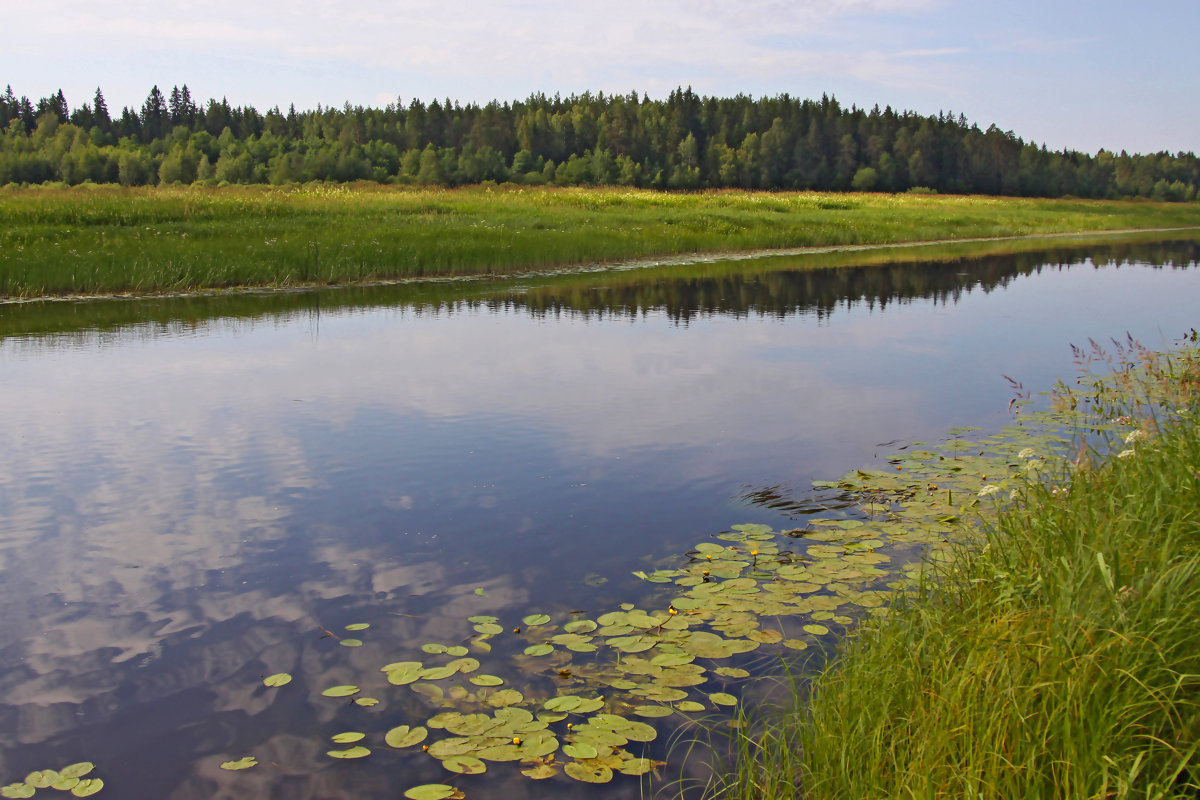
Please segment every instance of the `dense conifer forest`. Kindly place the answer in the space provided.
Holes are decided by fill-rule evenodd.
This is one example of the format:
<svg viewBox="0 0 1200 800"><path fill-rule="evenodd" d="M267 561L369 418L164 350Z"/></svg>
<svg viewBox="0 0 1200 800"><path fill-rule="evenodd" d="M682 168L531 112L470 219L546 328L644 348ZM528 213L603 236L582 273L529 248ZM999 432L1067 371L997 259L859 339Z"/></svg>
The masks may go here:
<svg viewBox="0 0 1200 800"><path fill-rule="evenodd" d="M1200 161L1195 154L1051 151L994 126L984 130L953 114L926 116L891 109L844 107L828 95L818 100L789 97L705 97L680 88L663 101L636 95L532 96L520 102L461 105L451 101L396 103L380 109L349 105L304 111L231 106L225 99L197 103L185 84L165 94L155 85L140 108L111 113L99 88L91 100L71 108L61 90L35 102L8 89L0 98L0 184L117 183L126 185L255 183L284 184L312 181L349 181L452 186L490 181L545 185L618 185L687 190L726 187L797 190L923 191L1040 197L1143 198L1192 202L1200 189Z"/></svg>

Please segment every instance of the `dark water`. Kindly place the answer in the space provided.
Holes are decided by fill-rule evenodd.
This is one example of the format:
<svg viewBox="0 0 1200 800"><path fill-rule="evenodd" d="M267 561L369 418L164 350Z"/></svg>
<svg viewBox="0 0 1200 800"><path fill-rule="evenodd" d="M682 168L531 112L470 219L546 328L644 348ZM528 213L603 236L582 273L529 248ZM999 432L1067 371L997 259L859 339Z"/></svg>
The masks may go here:
<svg viewBox="0 0 1200 800"><path fill-rule="evenodd" d="M108 784L102 796L125 798L394 798L410 785L450 777L429 760L387 752L350 764L325 758L331 733L423 723L399 701L366 712L315 696L326 685L356 682L425 643L461 640L471 614L602 613L647 591L629 572L655 566L736 522L794 527L787 501L774 508L755 499L803 500L809 484L875 462L902 441L941 439L953 425L1004 425L1012 378L1037 391L1073 374L1070 345L1132 336L1149 346L1166 346L1197 323L1200 289L1195 241L871 267L799 271L774 261L648 272L286 295L0 307L0 785L34 770L90 759ZM577 796L587 788L563 779L535 784L499 767L484 777L460 780L470 797ZM344 648L320 632L369 621L363 648ZM219 762L253 753L261 766L238 774L217 769ZM262 688L260 676L283 670L297 676L289 691ZM595 794L638 797L638 780L619 778Z"/></svg>

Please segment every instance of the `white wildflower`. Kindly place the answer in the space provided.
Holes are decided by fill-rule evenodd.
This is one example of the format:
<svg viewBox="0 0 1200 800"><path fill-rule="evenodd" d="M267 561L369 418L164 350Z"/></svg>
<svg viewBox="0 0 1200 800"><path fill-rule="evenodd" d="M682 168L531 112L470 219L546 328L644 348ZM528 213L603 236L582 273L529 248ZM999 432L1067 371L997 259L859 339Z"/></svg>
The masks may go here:
<svg viewBox="0 0 1200 800"><path fill-rule="evenodd" d="M1001 490L999 486L992 484L988 484L978 491L978 497L986 497L997 493Z"/></svg>
<svg viewBox="0 0 1200 800"><path fill-rule="evenodd" d="M1125 449L1118 454L1118 458L1128 458L1134 456L1137 452L1133 449Z"/></svg>
<svg viewBox="0 0 1200 800"><path fill-rule="evenodd" d="M1032 458L1036 455L1036 451L1031 447L1027 447L1018 452L1018 457L1024 459L1028 459Z"/></svg>
<svg viewBox="0 0 1200 800"><path fill-rule="evenodd" d="M1125 437L1124 443L1130 445L1148 438L1148 436L1144 430L1134 430Z"/></svg>

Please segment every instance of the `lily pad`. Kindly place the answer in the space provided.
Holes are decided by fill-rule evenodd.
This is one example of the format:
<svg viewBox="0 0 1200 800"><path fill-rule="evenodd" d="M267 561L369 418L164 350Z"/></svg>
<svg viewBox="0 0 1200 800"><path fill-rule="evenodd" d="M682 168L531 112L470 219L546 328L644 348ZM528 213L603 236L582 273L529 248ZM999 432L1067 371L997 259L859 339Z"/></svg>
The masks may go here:
<svg viewBox="0 0 1200 800"><path fill-rule="evenodd" d="M585 742L577 742L570 743L562 747L563 754L576 759L591 759L596 758L598 752L596 747Z"/></svg>
<svg viewBox="0 0 1200 800"><path fill-rule="evenodd" d="M289 683L294 679L289 673L278 673L266 677L263 680L264 685L270 687L279 687Z"/></svg>
<svg viewBox="0 0 1200 800"><path fill-rule="evenodd" d="M355 685L339 685L327 689L321 692L322 696L338 698L350 696L359 692L360 688Z"/></svg>
<svg viewBox="0 0 1200 800"><path fill-rule="evenodd" d="M448 649L446 645L438 643L427 643L421 646L422 651L433 655L446 653Z"/></svg>
<svg viewBox="0 0 1200 800"><path fill-rule="evenodd" d="M466 656L469 652L467 648L458 644L457 646L451 646L446 648L445 653L448 655L456 657Z"/></svg>
<svg viewBox="0 0 1200 800"><path fill-rule="evenodd" d="M339 641L339 645L346 647L359 647L363 645L362 640L354 638L346 638Z"/></svg>
<svg viewBox="0 0 1200 800"><path fill-rule="evenodd" d="M51 784L50 788L61 791L71 791L81 782L79 777L75 777L65 776L60 773L59 777Z"/></svg>
<svg viewBox="0 0 1200 800"><path fill-rule="evenodd" d="M730 694L721 692L709 694L709 698L714 704L732 706L737 704L737 698Z"/></svg>
<svg viewBox="0 0 1200 800"><path fill-rule="evenodd" d="M705 706L698 702L689 700L685 700L676 704L676 708L680 711L689 712L697 712L705 710Z"/></svg>
<svg viewBox="0 0 1200 800"><path fill-rule="evenodd" d="M0 797L9 798L26 798L33 797L36 792L35 788L23 782L19 782L0 787Z"/></svg>
<svg viewBox="0 0 1200 800"><path fill-rule="evenodd" d="M505 681L498 676L487 674L479 674L473 676L469 679L470 683L478 686L485 687L502 685Z"/></svg>
<svg viewBox="0 0 1200 800"><path fill-rule="evenodd" d="M578 781L592 783L606 783L612 780L612 771L609 767L601 765L592 766L575 761L567 764L564 769L567 775Z"/></svg>
<svg viewBox="0 0 1200 800"><path fill-rule="evenodd" d="M551 654L554 650L552 645L543 643L529 646L530 647L525 648L524 653L531 656L543 656Z"/></svg>
<svg viewBox="0 0 1200 800"><path fill-rule="evenodd" d="M41 770L29 773L25 778L24 782L30 786L36 788L49 788L54 781L58 779L59 773L55 770Z"/></svg>
<svg viewBox="0 0 1200 800"><path fill-rule="evenodd" d="M94 795L101 791L104 787L104 782L98 778L83 779L71 789L71 794L76 797L86 797Z"/></svg>
<svg viewBox="0 0 1200 800"><path fill-rule="evenodd" d="M543 614L533 614L524 617L522 620L523 624L528 627L543 625L550 622L551 619L549 615Z"/></svg>
<svg viewBox="0 0 1200 800"><path fill-rule="evenodd" d="M524 698L521 692L511 689L504 689L495 692L487 697L488 704L497 707L513 705L521 702Z"/></svg>
<svg viewBox="0 0 1200 800"><path fill-rule="evenodd" d="M361 697L354 700L354 704L364 707L372 707L379 704L380 701L376 698L370 697Z"/></svg>
<svg viewBox="0 0 1200 800"><path fill-rule="evenodd" d="M826 626L817 624L809 624L803 626L803 630L813 635L824 635L830 632Z"/></svg>
<svg viewBox="0 0 1200 800"><path fill-rule="evenodd" d="M402 725L388 731L385 735L385 743L394 748L400 748L409 747L423 742L428 736L428 730L424 727L411 727L407 725Z"/></svg>
<svg viewBox="0 0 1200 800"><path fill-rule="evenodd" d="M520 771L522 774L534 780L541 780L553 777L559 774L558 768L552 764L542 763L537 763Z"/></svg>
<svg viewBox="0 0 1200 800"><path fill-rule="evenodd" d="M465 796L455 787L443 784L425 784L405 790L404 797L410 800L453 800Z"/></svg>
<svg viewBox="0 0 1200 800"><path fill-rule="evenodd" d="M345 626L345 630L353 632L365 630L370 627L370 623L354 623Z"/></svg>
<svg viewBox="0 0 1200 800"><path fill-rule="evenodd" d="M503 628L499 625L492 622L485 622L474 625L474 630L482 634L493 635L497 635L503 633Z"/></svg>
<svg viewBox="0 0 1200 800"><path fill-rule="evenodd" d="M355 759L364 757L370 755L370 750L362 746L355 746L355 747L343 750L336 750L328 751L327 755L333 758L342 759Z"/></svg>
<svg viewBox="0 0 1200 800"><path fill-rule="evenodd" d="M448 770L461 774L466 774L470 775L484 773L487 768L483 761L475 757L466 755L457 755L442 760L442 766Z"/></svg>
<svg viewBox="0 0 1200 800"><path fill-rule="evenodd" d="M365 734L361 732L345 732L333 735L330 739L335 743L341 744L358 742L365 738Z"/></svg>
<svg viewBox="0 0 1200 800"><path fill-rule="evenodd" d="M238 760L232 760L223 762L219 765L221 769L235 771L248 769L256 766L258 762L254 756L248 756Z"/></svg>
<svg viewBox="0 0 1200 800"><path fill-rule="evenodd" d="M623 774L631 776L637 776L644 775L652 771L656 765L663 763L657 762L647 758L631 758L625 760L618 766L615 769Z"/></svg>

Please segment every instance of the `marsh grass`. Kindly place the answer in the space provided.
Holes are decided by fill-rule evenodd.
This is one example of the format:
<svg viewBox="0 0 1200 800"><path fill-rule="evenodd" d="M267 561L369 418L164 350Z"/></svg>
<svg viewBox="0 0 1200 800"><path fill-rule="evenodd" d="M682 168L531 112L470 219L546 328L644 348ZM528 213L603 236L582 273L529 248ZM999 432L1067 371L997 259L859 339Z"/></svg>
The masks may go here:
<svg viewBox="0 0 1200 800"><path fill-rule="evenodd" d="M735 191L681 194L645 190L478 187L452 190L312 185L288 188L246 187L133 189L113 186L0 188L0 296L17 297L110 293L158 293L245 286L327 285L437 276L483 275L697 253L872 244L1144 228L1200 226L1200 206L1189 204L867 194L774 193Z"/></svg>
<svg viewBox="0 0 1200 800"><path fill-rule="evenodd" d="M1200 463L1200 354L1193 348L1166 357L1131 345L1118 357L1112 377L1086 400L1099 419L1123 416L1139 421L1146 438L1111 443L1124 457L1082 452L1071 472L1056 482L1034 485L987 528L982 548L962 551L947 573L901 596L891 616L851 636L838 662L804 691L797 687L784 714L741 743L740 761L718 793L729 798L1191 798L1200 796ZM1078 388L1063 399L1069 409L1081 407ZM1105 354L1095 347L1080 358L1090 365Z"/></svg>

